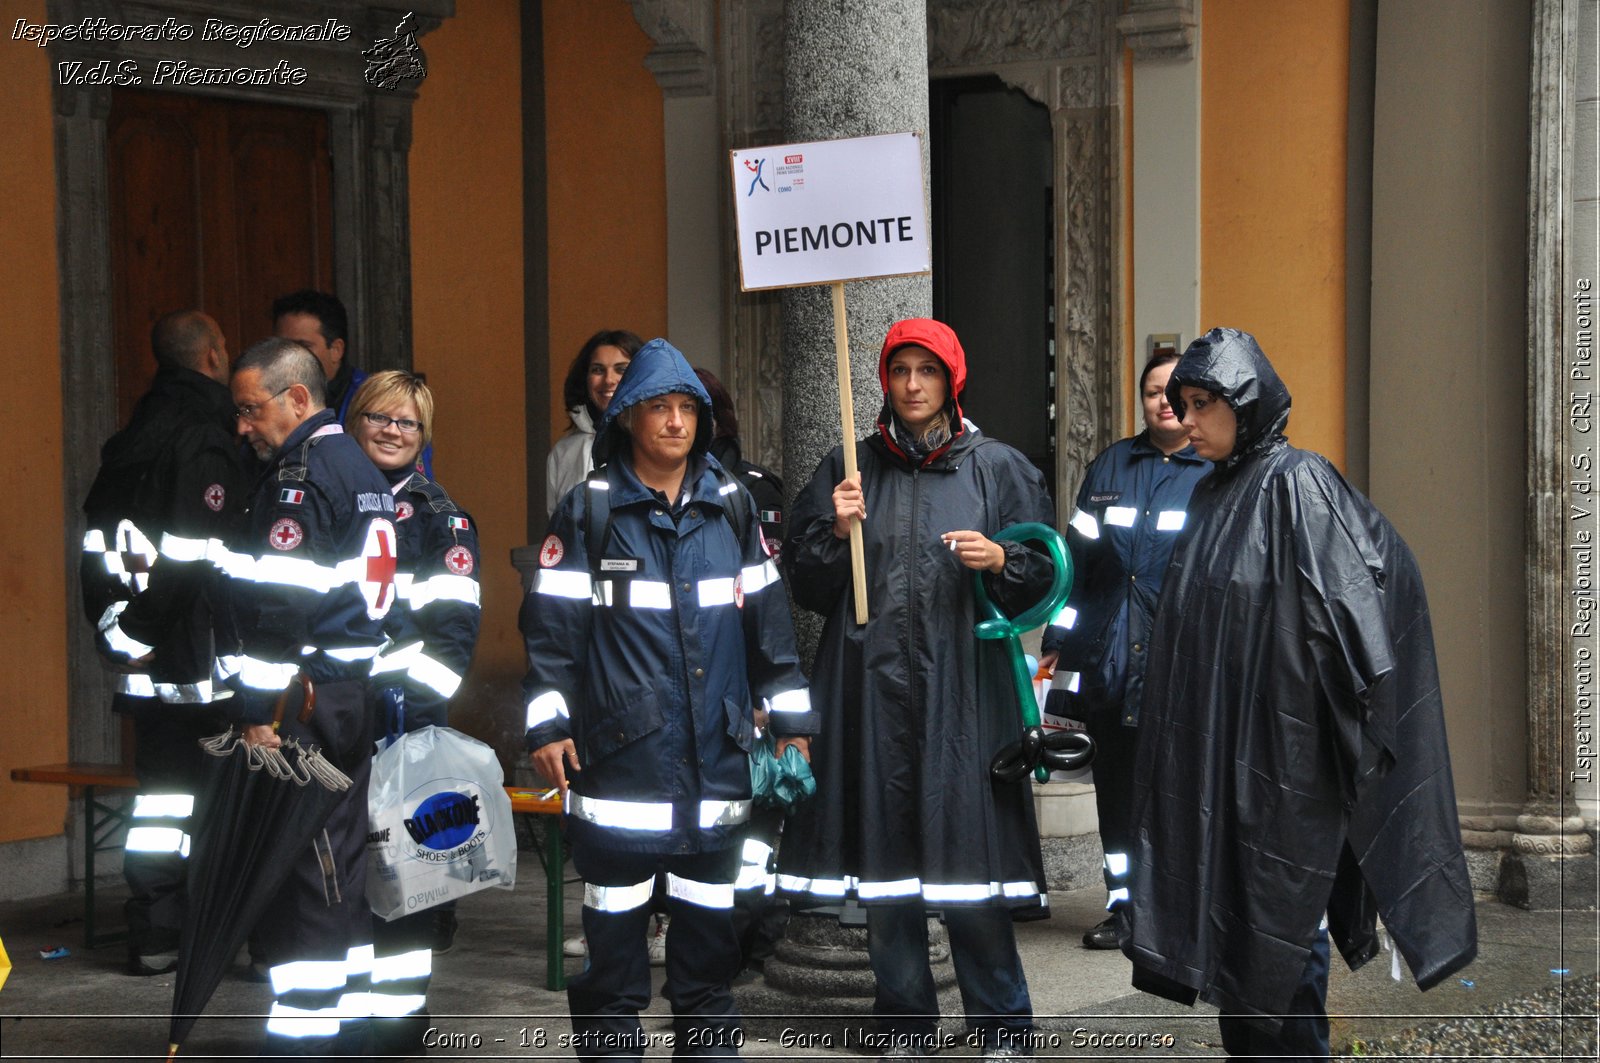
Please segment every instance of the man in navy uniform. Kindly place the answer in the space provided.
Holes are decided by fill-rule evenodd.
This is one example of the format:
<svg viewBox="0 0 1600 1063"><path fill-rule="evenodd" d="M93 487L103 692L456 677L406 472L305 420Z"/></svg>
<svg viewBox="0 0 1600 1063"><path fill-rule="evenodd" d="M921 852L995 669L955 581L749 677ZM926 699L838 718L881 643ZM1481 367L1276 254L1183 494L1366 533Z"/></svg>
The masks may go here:
<svg viewBox="0 0 1600 1063"><path fill-rule="evenodd" d="M269 1054L314 1055L359 1052L364 1046L372 956L371 915L365 896L365 847L372 736L365 683L383 639L383 620L393 602L396 543L394 498L381 474L324 405L324 373L312 354L293 340L269 339L254 346L235 364L231 384L240 432L267 466L253 493L244 529L229 549L215 554L223 575L229 636L219 648L219 669L238 693L229 706L249 743L277 747L288 734L320 753L353 781L301 857L258 932L266 951L275 998L267 1023ZM316 709L305 724L288 711L278 732L269 724L279 695L302 675L315 683Z"/></svg>

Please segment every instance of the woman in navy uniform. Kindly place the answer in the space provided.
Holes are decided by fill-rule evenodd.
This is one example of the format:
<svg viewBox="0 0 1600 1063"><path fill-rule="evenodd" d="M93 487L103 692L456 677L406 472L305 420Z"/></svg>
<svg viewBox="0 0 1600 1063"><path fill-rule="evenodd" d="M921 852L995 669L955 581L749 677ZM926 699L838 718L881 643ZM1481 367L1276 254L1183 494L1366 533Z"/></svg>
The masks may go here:
<svg viewBox="0 0 1600 1063"><path fill-rule="evenodd" d="M378 693L380 734L447 724L448 703L458 689L472 657L480 626L479 553L476 525L439 484L429 479L416 464L418 456L431 439L434 411L433 393L418 375L390 369L370 375L352 398L348 413L349 431L387 480L394 494L398 553L394 602L384 630L389 640L373 665L373 689ZM456 925L454 902L375 926L374 996L384 1012L375 1019L406 1017L406 1021L374 1023L373 1038L395 1052L408 1047L416 1051L427 1025L425 1003L433 953L451 949Z"/></svg>
<svg viewBox="0 0 1600 1063"><path fill-rule="evenodd" d="M1093 773L1109 911L1126 902L1134 755L1146 648L1164 573L1184 524L1189 495L1212 466L1189 446L1187 430L1174 414L1165 390L1178 352L1156 354L1146 364L1138 384L1146 430L1111 445L1094 459L1086 472L1066 534L1074 563L1075 583L1070 599L1044 632L1040 658L1047 667L1065 672L1052 686L1070 691L1066 716L1084 722L1096 745ZM1082 943L1093 950L1118 947L1113 917L1085 932Z"/></svg>

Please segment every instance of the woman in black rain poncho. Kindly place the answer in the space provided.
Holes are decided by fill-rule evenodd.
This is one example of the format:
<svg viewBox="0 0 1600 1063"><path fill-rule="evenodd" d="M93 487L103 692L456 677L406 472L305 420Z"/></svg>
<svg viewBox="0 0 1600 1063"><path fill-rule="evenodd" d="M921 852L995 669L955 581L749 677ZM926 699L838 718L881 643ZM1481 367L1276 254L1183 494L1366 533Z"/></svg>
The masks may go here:
<svg viewBox="0 0 1600 1063"><path fill-rule="evenodd" d="M986 770L992 754L1019 733L1018 707L1000 642L976 642L974 572L981 572L989 594L1012 616L1038 601L1051 585L1050 559L1015 542L995 543L993 536L1018 522L1051 522L1053 510L1042 475L1017 451L984 435L961 415L958 400L965 378L965 355L952 329L934 320L914 319L895 323L882 346L879 369L886 400L875 434L857 443L860 483L845 481L841 448L826 456L793 505L784 555L796 601L827 617L812 676L812 695L825 720L811 756L819 788L785 833L778 884L799 903L833 903L855 896L866 908L880 1030L918 1056L939 1015L927 954L926 914L931 907L944 913L969 1026L981 1032L988 1058L1023 1053L1032 1009L1010 921L1018 911L1038 914L1046 902L1030 782L994 783ZM848 528L852 515L861 517L871 618L863 627L854 620Z"/></svg>
<svg viewBox="0 0 1600 1063"><path fill-rule="evenodd" d="M1291 397L1252 336L1216 328L1190 346L1171 375L1168 392L1198 454L1217 463L1194 490L1158 605L1145 673L1135 780L1130 953L1136 986L1189 1002L1197 996L1220 1008L1224 1044L1231 1055L1321 1057L1328 1055L1327 988L1330 933L1351 967L1377 953L1374 916L1379 914L1423 990L1469 963L1476 951L1473 899L1461 845L1428 610L1416 561L1391 524L1320 455L1291 447L1284 437Z"/></svg>

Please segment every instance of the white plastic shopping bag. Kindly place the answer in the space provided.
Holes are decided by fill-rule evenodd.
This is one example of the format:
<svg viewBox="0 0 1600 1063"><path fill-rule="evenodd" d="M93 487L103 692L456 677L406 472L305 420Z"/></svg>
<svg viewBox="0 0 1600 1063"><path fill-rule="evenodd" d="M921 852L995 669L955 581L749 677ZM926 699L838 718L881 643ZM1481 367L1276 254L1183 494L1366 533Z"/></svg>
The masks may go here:
<svg viewBox="0 0 1600 1063"><path fill-rule="evenodd" d="M450 728L428 726L392 741L374 756L369 791L369 817L367 897L375 915L389 921L489 887L512 889L515 883L517 845L510 802L503 788L503 772L491 747Z"/></svg>

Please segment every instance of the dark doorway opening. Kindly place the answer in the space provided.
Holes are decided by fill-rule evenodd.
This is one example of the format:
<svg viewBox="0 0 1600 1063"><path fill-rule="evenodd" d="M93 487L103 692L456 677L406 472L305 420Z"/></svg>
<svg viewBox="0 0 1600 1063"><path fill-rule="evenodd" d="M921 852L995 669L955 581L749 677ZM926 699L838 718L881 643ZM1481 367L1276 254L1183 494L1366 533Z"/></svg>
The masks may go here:
<svg viewBox="0 0 1600 1063"><path fill-rule="evenodd" d="M992 76L932 80L930 84L930 138L934 316L955 328L968 357L968 385L961 403L965 414L987 434L1016 447L1043 471L1054 495L1056 479L1054 408L1055 386L1054 338L1053 149L1049 109Z"/></svg>

